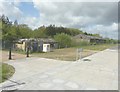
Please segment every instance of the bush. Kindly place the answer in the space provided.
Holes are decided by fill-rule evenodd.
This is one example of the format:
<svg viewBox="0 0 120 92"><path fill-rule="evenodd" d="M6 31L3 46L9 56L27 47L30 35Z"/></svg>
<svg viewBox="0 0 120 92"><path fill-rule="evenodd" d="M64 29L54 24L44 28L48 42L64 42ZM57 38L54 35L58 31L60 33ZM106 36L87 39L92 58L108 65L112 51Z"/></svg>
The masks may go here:
<svg viewBox="0 0 120 92"><path fill-rule="evenodd" d="M90 45L90 43L86 41L80 40L72 39L72 46L74 47L79 46L83 46Z"/></svg>
<svg viewBox="0 0 120 92"><path fill-rule="evenodd" d="M85 41L81 41L79 45L82 46L89 45L89 42Z"/></svg>
<svg viewBox="0 0 120 92"><path fill-rule="evenodd" d="M71 36L67 35L68 34L60 33L62 34L58 34L54 36L54 38L59 44L59 48L70 47L71 47L71 45L72 41Z"/></svg>

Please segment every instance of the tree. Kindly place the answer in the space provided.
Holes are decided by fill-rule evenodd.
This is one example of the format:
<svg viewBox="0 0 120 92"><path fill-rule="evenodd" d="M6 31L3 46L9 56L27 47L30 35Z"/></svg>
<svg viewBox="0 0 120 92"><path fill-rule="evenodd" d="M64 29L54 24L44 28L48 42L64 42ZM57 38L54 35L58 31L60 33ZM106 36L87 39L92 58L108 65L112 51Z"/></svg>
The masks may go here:
<svg viewBox="0 0 120 92"><path fill-rule="evenodd" d="M4 15L3 14L0 18L0 28L2 31L2 39L3 41L14 42L14 41L19 39L22 38L28 38L32 37L33 33L33 31L27 26L29 25L23 24L21 24L19 25L16 19L14 22L15 23L10 22L8 17L7 17Z"/></svg>
<svg viewBox="0 0 120 92"><path fill-rule="evenodd" d="M70 36L66 34L62 33L60 34L58 34L54 36L54 38L59 44L59 46L60 48L69 47L71 46L72 40Z"/></svg>
<svg viewBox="0 0 120 92"><path fill-rule="evenodd" d="M49 36L54 37L52 36L56 35L57 32L56 29L55 25L51 25L47 27L46 28L46 34Z"/></svg>
<svg viewBox="0 0 120 92"><path fill-rule="evenodd" d="M20 35L19 38L29 38L33 37L33 32L26 24L22 24L18 26L19 31L18 29L17 32L17 33L21 34ZM19 32L20 32L21 33L19 33Z"/></svg>
<svg viewBox="0 0 120 92"><path fill-rule="evenodd" d="M14 22L15 27L16 26L18 26L18 21L16 19Z"/></svg>
<svg viewBox="0 0 120 92"><path fill-rule="evenodd" d="M0 19L2 23L2 40L12 41L11 40L12 36L10 30L11 32L11 21L10 23L9 18L4 15L2 15L2 17Z"/></svg>
<svg viewBox="0 0 120 92"><path fill-rule="evenodd" d="M86 32L83 33L86 35L88 35L88 33Z"/></svg>
<svg viewBox="0 0 120 92"><path fill-rule="evenodd" d="M39 27L39 28L34 30L33 32L34 36L34 38L42 38L47 37L45 30L46 29L45 26L43 26Z"/></svg>

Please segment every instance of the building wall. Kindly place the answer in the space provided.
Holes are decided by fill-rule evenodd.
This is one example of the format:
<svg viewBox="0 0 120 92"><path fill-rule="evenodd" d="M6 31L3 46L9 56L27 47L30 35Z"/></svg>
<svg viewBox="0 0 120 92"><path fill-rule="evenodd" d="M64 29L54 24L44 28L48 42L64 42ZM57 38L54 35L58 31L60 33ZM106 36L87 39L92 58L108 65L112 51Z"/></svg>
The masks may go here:
<svg viewBox="0 0 120 92"><path fill-rule="evenodd" d="M20 49L24 51L26 50L26 43L24 42L22 43L16 43L15 45L17 49Z"/></svg>
<svg viewBox="0 0 120 92"><path fill-rule="evenodd" d="M20 49L24 51L26 51L26 47L29 46L29 50L32 52L42 52L43 50L43 44L50 44L51 50L59 48L58 47L58 43L54 42L56 43L52 42L48 42L46 43L42 41L31 41L29 42L16 43L15 45L16 49Z"/></svg>
<svg viewBox="0 0 120 92"><path fill-rule="evenodd" d="M90 39L90 42L93 43L99 44L104 43L105 43L105 40L101 39Z"/></svg>
<svg viewBox="0 0 120 92"><path fill-rule="evenodd" d="M43 52L50 52L51 50L50 44L43 44Z"/></svg>
<svg viewBox="0 0 120 92"><path fill-rule="evenodd" d="M39 52L43 51L43 42L41 40L38 44L38 50Z"/></svg>

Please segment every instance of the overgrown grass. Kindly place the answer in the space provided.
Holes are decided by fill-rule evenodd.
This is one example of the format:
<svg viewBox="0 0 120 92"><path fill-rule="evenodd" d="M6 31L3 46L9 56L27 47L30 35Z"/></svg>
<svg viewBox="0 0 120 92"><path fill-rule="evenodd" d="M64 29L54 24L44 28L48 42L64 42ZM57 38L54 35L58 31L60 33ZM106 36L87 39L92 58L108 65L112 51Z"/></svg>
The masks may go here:
<svg viewBox="0 0 120 92"><path fill-rule="evenodd" d="M108 48L110 48L116 45L114 44L100 44L98 45L83 45L75 47L69 48L54 49L53 52L41 53L33 53L32 56L36 56L44 58L56 59L61 60L71 61L75 61L76 60L76 56L77 52L76 54L77 48L83 48L82 57L82 58L93 54L102 50L104 50Z"/></svg>
<svg viewBox="0 0 120 92"><path fill-rule="evenodd" d="M97 44L95 45L84 45L74 47L76 48L81 48L89 50L93 50L100 51L107 49L108 48L110 48L118 45L116 44Z"/></svg>
<svg viewBox="0 0 120 92"><path fill-rule="evenodd" d="M15 71L14 67L5 63L0 63L0 83L3 82L8 79L13 75Z"/></svg>
<svg viewBox="0 0 120 92"><path fill-rule="evenodd" d="M54 51L53 52L41 53L33 53L32 56L37 56L43 58L55 59L60 60L71 61L75 61L76 59L77 49L75 48L64 48L60 49L54 49ZM85 49L82 53L82 57L85 57L91 55L91 54L96 53L96 51L86 50Z"/></svg>
<svg viewBox="0 0 120 92"><path fill-rule="evenodd" d="M54 49L53 52L48 52L46 53L42 52L38 52L30 53L31 56L35 56L36 57L37 56L43 58L58 59L59 60L74 61L76 60L76 52L77 48L83 48L82 57L85 57L95 53L99 51L104 50L108 48L110 48L115 46L118 44L101 44L91 45L84 42L78 46L73 46L75 47L68 48ZM25 54L25 52L19 51L13 51L13 52L21 54Z"/></svg>

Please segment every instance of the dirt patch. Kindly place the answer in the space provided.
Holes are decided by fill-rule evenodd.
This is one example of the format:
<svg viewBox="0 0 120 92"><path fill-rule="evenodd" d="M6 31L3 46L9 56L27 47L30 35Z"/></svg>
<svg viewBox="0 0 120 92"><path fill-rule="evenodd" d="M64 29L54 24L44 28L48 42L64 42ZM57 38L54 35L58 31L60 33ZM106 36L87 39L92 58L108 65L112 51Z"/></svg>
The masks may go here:
<svg viewBox="0 0 120 92"><path fill-rule="evenodd" d="M26 55L16 53L12 53L12 60L21 59L22 58L26 58ZM7 51L2 51L2 62L10 60L8 59L9 57L9 52Z"/></svg>

